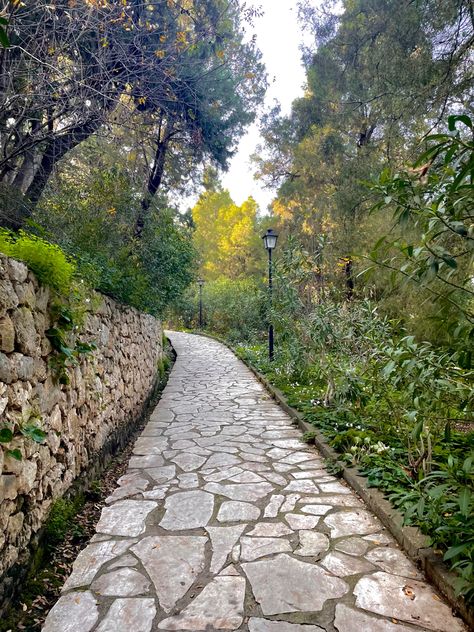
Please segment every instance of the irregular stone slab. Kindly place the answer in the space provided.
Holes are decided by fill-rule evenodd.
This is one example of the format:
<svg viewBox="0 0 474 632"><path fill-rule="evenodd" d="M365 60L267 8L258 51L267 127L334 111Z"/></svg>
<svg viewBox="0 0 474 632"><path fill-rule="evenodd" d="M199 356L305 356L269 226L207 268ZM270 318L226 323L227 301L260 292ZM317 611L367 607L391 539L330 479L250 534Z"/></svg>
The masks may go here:
<svg viewBox="0 0 474 632"><path fill-rule="evenodd" d="M181 452L169 460L174 462L179 468L185 472L190 472L196 470L202 466L205 462L206 458L197 454L191 453L187 451L185 452Z"/></svg>
<svg viewBox="0 0 474 632"><path fill-rule="evenodd" d="M168 490L168 486L163 487L157 487L152 489L148 491L142 492L142 497L147 500L160 500L165 497Z"/></svg>
<svg viewBox="0 0 474 632"><path fill-rule="evenodd" d="M246 535L256 537L279 537L292 534L292 530L282 523L261 522L257 524L253 530Z"/></svg>
<svg viewBox="0 0 474 632"><path fill-rule="evenodd" d="M200 594L179 615L164 620L158 625L158 629L181 631L190 630L194 631L203 630L235 630L240 627L243 621L243 614L245 591L245 581L244 577L226 576L218 576L208 584Z"/></svg>
<svg viewBox="0 0 474 632"><path fill-rule="evenodd" d="M271 441L272 445L281 448L285 448L298 450L302 448L302 443L301 439L277 439ZM287 462L288 456L286 459L282 459L282 461Z"/></svg>
<svg viewBox="0 0 474 632"><path fill-rule="evenodd" d="M207 525L213 513L214 503L214 497L210 494L199 490L194 491L180 492L168 497L165 502L166 512L160 524L161 527L168 530L182 530L193 529Z"/></svg>
<svg viewBox="0 0 474 632"><path fill-rule="evenodd" d="M241 564L251 584L254 596L261 605L263 615L272 615L290 612L307 611L313 612L321 610L328 599L338 599L348 592L349 587L343 580L334 577L317 565L305 563L282 554L271 560L265 560Z"/></svg>
<svg viewBox="0 0 474 632"><path fill-rule="evenodd" d="M292 512L295 507L297 503L300 498L300 494L289 494L280 509L280 512Z"/></svg>
<svg viewBox="0 0 474 632"><path fill-rule="evenodd" d="M337 482L319 483L320 490L324 493L347 494L351 494L352 496L352 491L347 487L341 483L336 481Z"/></svg>
<svg viewBox="0 0 474 632"><path fill-rule="evenodd" d="M183 473L178 475L179 485L178 485L180 489L195 489L199 487L199 481L198 477L196 473Z"/></svg>
<svg viewBox="0 0 474 632"><path fill-rule="evenodd" d="M363 539L371 543L378 545L384 544L387 545L395 545L395 540L391 535L386 532L380 532L382 533L377 533L369 535L363 537Z"/></svg>
<svg viewBox="0 0 474 632"><path fill-rule="evenodd" d="M277 485L283 486L287 484L287 480L282 475L275 472L262 472L262 476L268 481Z"/></svg>
<svg viewBox="0 0 474 632"><path fill-rule="evenodd" d="M72 592L67 595L62 596L56 603L48 615L45 623L41 632L90 632L95 625L99 617L99 613L95 597L89 592Z"/></svg>
<svg viewBox="0 0 474 632"><path fill-rule="evenodd" d="M216 574L221 570L233 548L245 529L247 524L227 527L207 527L207 530L210 535L213 553L210 569L212 573Z"/></svg>
<svg viewBox="0 0 474 632"><path fill-rule="evenodd" d="M175 477L176 473L176 468L173 464L173 466L167 466L152 468L146 470L146 474L152 478L159 484L165 483L169 481Z"/></svg>
<svg viewBox="0 0 474 632"><path fill-rule="evenodd" d="M315 494L319 493L319 490L312 480L308 479L301 480L293 480L281 491L286 492L298 492L311 494Z"/></svg>
<svg viewBox="0 0 474 632"><path fill-rule="evenodd" d="M253 472L249 471L244 471L228 479L231 481L237 483L256 483L265 482L265 478ZM262 475L266 477L266 474Z"/></svg>
<svg viewBox="0 0 474 632"><path fill-rule="evenodd" d="M145 522L147 517L153 510L157 508L157 503L153 501L140 501L127 499L127 500L120 501L109 507L105 507L102 511L100 519L96 527L97 532L118 536L137 536L145 532L146 527Z"/></svg>
<svg viewBox="0 0 474 632"><path fill-rule="evenodd" d="M424 583L382 572L377 572L359 580L354 590L356 597L356 606L386 617L400 619L405 622L414 623L437 632L465 632L465 628L458 618L453 617L451 610L446 604L439 600L431 587Z"/></svg>
<svg viewBox="0 0 474 632"><path fill-rule="evenodd" d="M253 521L258 519L260 515L260 509L253 505L248 503L236 501L225 501L221 506L218 513L217 520L221 522L244 521Z"/></svg>
<svg viewBox="0 0 474 632"><path fill-rule="evenodd" d="M396 624L388 620L377 619L368 615L368 614L339 603L336 607L336 614L334 624L338 632L354 632L354 630L359 630L365 632L423 632L421 628L412 626L408 627L398 623Z"/></svg>
<svg viewBox="0 0 474 632"><path fill-rule="evenodd" d="M305 531L303 530L299 532L300 547L294 551L296 555L303 556L316 556L329 549L329 540L327 536L321 533L314 531Z"/></svg>
<svg viewBox="0 0 474 632"><path fill-rule="evenodd" d="M221 471L216 472L212 472L212 470L202 470L201 473L203 477L206 482L220 482L224 480L227 480L243 472L242 468L238 467L233 467L229 468L226 468Z"/></svg>
<svg viewBox="0 0 474 632"><path fill-rule="evenodd" d="M311 460L313 456L307 452L303 452L299 451L295 452L293 451L287 456L286 456L280 460L282 463L294 465ZM301 443L300 445L299 447L301 447Z"/></svg>
<svg viewBox="0 0 474 632"><path fill-rule="evenodd" d="M273 469L277 472L286 473L291 472L294 468L294 466L277 462L278 463L273 463Z"/></svg>
<svg viewBox="0 0 474 632"><path fill-rule="evenodd" d="M268 456L274 460L277 460L285 457L292 453L292 450L285 449L279 448L271 448L271 449L267 451L267 456Z"/></svg>
<svg viewBox="0 0 474 632"><path fill-rule="evenodd" d="M242 458L248 462L260 464L264 464L268 462L267 456L263 456L250 453L243 451L240 455Z"/></svg>
<svg viewBox="0 0 474 632"><path fill-rule="evenodd" d="M156 608L154 599L148 598L130 598L126 599L118 599L113 602L105 618L95 632L132 632L150 632L152 627L153 621L156 615Z"/></svg>
<svg viewBox="0 0 474 632"><path fill-rule="evenodd" d="M292 514L290 513L285 515L285 519L293 530L305 530L314 529L318 524L320 519L319 516L306 515L298 514Z"/></svg>
<svg viewBox="0 0 474 632"><path fill-rule="evenodd" d="M156 455L160 455L168 446L168 441L166 438L154 437L146 437L142 436L137 439L133 449L133 454L139 456Z"/></svg>
<svg viewBox="0 0 474 632"><path fill-rule="evenodd" d="M131 539L118 541L110 540L92 543L80 552L73 565L73 569L72 573L66 581L62 589L63 592L74 588L86 586L90 584L101 567L106 563L123 554L137 540Z"/></svg>
<svg viewBox="0 0 474 632"><path fill-rule="evenodd" d="M129 469L147 469L161 466L165 463L162 457L158 455L152 455L150 456L132 456L129 462Z"/></svg>
<svg viewBox="0 0 474 632"><path fill-rule="evenodd" d="M315 469L313 470L305 470L292 472L291 475L293 478L298 479L327 478L327 471L323 469Z"/></svg>
<svg viewBox="0 0 474 632"><path fill-rule="evenodd" d="M303 625L287 623L288 622L270 621L265 619L249 618L248 627L249 632L324 632L324 629L318 626L312 625Z"/></svg>
<svg viewBox="0 0 474 632"><path fill-rule="evenodd" d="M220 572L220 576L240 576L240 574L232 563L230 565Z"/></svg>
<svg viewBox="0 0 474 632"><path fill-rule="evenodd" d="M115 562L108 566L108 571L116 568L127 567L132 567L138 565L138 560L132 555L128 554L121 557Z"/></svg>
<svg viewBox="0 0 474 632"><path fill-rule="evenodd" d="M241 541L241 559L245 561L252 561L259 558L277 553L291 552L292 548L290 544L287 540L279 538L253 537L243 537Z"/></svg>
<svg viewBox="0 0 474 632"><path fill-rule="evenodd" d="M108 504L128 497L133 496L147 489L149 482L141 476L139 472L132 472L134 473L127 474L121 477L118 481L119 487L104 501Z"/></svg>
<svg viewBox="0 0 474 632"><path fill-rule="evenodd" d="M377 568L372 564L363 559L350 556L340 552L336 552L334 553L330 553L321 561L322 565L335 575L339 577L344 577L361 573L367 573Z"/></svg>
<svg viewBox="0 0 474 632"><path fill-rule="evenodd" d="M192 441L187 439L184 439L176 441L170 446L174 450L184 450L190 448L195 447L196 444Z"/></svg>
<svg viewBox="0 0 474 632"><path fill-rule="evenodd" d="M301 512L313 515L322 516L332 509L332 506L328 505L305 505L301 508Z"/></svg>
<svg viewBox="0 0 474 632"><path fill-rule="evenodd" d="M413 563L409 560L403 552L398 549L385 547L379 547L372 550L365 556L367 560L378 566L383 570L389 573L406 577L422 579L421 575L417 570Z"/></svg>
<svg viewBox="0 0 474 632"><path fill-rule="evenodd" d="M273 486L269 483L245 484L233 484L226 485L219 483L208 483L204 488L205 490L215 494L222 495L232 499L233 500L253 502L268 495L273 490Z"/></svg>
<svg viewBox="0 0 474 632"><path fill-rule="evenodd" d="M271 497L270 501L265 509L264 513L264 517L273 518L277 516L280 508L284 501L285 497L282 495L275 495Z"/></svg>
<svg viewBox="0 0 474 632"><path fill-rule="evenodd" d="M361 509L356 511L343 511L331 514L323 520L331 529L331 537L336 538L353 535L362 535L372 533L380 530L380 523L371 513L366 510Z"/></svg>
<svg viewBox="0 0 474 632"><path fill-rule="evenodd" d="M232 550L231 557L232 561L235 563L239 562L240 558L241 549L241 545L240 544L236 544L233 548Z"/></svg>
<svg viewBox="0 0 474 632"><path fill-rule="evenodd" d="M323 504L330 505L334 507L363 507L362 501L358 499L355 495L350 494L344 495L331 495L327 495L313 496L313 497L303 499L308 503Z"/></svg>
<svg viewBox="0 0 474 632"><path fill-rule="evenodd" d="M353 537L342 540L335 544L334 548L337 550L347 554L357 556L361 556L365 554L371 544L363 538L357 537Z"/></svg>
<svg viewBox="0 0 474 632"><path fill-rule="evenodd" d="M241 463L241 459L237 457L232 454L223 453L221 454L217 453L212 455L206 462L206 467L209 468L227 466L232 466Z"/></svg>
<svg viewBox="0 0 474 632"><path fill-rule="evenodd" d="M169 612L175 604L188 590L204 567L205 545L208 538L200 536L151 536L143 539L131 549L140 559L155 587L160 604L165 612Z"/></svg>
<svg viewBox="0 0 474 632"><path fill-rule="evenodd" d="M134 569L126 568L122 569L102 575L95 580L91 585L91 589L95 592L100 595L122 597L131 597L141 595L147 593L150 583L143 575Z"/></svg>

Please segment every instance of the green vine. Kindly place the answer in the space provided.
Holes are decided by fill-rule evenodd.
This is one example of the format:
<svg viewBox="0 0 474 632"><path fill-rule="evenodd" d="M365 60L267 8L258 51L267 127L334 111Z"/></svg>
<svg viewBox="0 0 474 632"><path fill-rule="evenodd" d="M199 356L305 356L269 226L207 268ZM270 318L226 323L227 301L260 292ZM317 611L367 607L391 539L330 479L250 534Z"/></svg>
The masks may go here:
<svg viewBox="0 0 474 632"><path fill-rule="evenodd" d="M48 434L38 427L42 420L40 414L35 412L31 412L27 420L20 423L13 423L9 424L5 423L0 429L0 444L9 444L18 436L25 436L36 443L43 444ZM5 449L6 455L18 461L22 461L22 454L19 448Z"/></svg>
<svg viewBox="0 0 474 632"><path fill-rule="evenodd" d="M78 327L74 314L71 308L63 304L57 304L52 309L54 316L54 326L46 331L46 335L51 344L54 353L50 359L49 364L59 384L68 385L70 382L69 369L77 366L81 357L93 351L98 347L93 343L87 343L83 341L75 339L74 332Z"/></svg>

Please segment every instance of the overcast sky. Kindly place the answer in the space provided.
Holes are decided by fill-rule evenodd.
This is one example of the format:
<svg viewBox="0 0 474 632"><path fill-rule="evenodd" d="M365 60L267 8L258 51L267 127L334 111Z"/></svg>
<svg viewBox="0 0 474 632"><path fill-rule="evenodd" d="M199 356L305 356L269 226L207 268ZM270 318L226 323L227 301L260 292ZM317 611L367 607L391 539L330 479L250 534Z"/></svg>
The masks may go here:
<svg viewBox="0 0 474 632"><path fill-rule="evenodd" d="M301 63L299 47L303 38L297 20L297 0L252 0L252 5L261 6L264 12L263 17L255 20L254 26L249 34L256 33L258 46L262 52L269 79L269 87L266 98L266 105L271 106L276 99L281 104L283 112L289 113L292 101L303 93L305 74ZM229 189L233 199L239 205L251 195L255 198L263 212L274 197L274 192L268 191L252 178L254 169L250 163L250 158L259 142L258 124L254 124L241 140L238 152L232 161L229 171L221 177L225 188ZM196 202L198 195L190 201L191 206Z"/></svg>
<svg viewBox="0 0 474 632"><path fill-rule="evenodd" d="M300 47L302 36L297 19L297 0L255 0L254 4L261 5L265 15L255 21L254 31L256 32L258 45L263 54L263 60L266 66L270 85L266 97L266 105L273 105L275 100L279 101L285 114L290 112L292 101L302 94L305 80L305 74L301 62ZM250 194L254 197L264 212L275 194L263 188L253 177L254 169L250 163L250 157L254 152L259 140L258 125L254 124L249 130L246 136L241 140L238 153L232 161L230 171L223 176L223 185L229 189L235 202L240 205Z"/></svg>

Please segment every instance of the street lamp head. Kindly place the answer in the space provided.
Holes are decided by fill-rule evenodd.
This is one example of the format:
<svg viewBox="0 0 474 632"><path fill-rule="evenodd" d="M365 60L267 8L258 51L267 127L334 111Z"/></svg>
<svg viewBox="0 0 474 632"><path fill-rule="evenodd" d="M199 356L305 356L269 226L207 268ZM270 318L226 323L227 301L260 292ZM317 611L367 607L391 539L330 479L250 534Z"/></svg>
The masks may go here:
<svg viewBox="0 0 474 632"><path fill-rule="evenodd" d="M272 229L268 229L266 233L264 234L262 238L264 242L264 245L267 250L273 250L276 246L278 238L278 234Z"/></svg>
<svg viewBox="0 0 474 632"><path fill-rule="evenodd" d="M198 279L197 282L200 287L202 287L204 285L205 281L202 279Z"/></svg>

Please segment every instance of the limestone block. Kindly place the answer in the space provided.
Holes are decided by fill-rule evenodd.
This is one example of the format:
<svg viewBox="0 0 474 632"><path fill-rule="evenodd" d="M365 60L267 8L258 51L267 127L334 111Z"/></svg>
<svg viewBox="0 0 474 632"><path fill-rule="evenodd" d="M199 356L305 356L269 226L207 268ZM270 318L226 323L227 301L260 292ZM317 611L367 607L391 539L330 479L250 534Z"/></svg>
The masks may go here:
<svg viewBox="0 0 474 632"><path fill-rule="evenodd" d="M7 310L13 309L17 307L19 302L13 286L9 279L0 280L0 313L2 316L5 315Z"/></svg>
<svg viewBox="0 0 474 632"><path fill-rule="evenodd" d="M61 410L58 404L53 408L49 417L49 421L48 425L52 430L60 432L62 430L63 424Z"/></svg>
<svg viewBox="0 0 474 632"><path fill-rule="evenodd" d="M40 352L41 356L45 357L52 353L52 346L48 338L46 337L42 337L41 339Z"/></svg>
<svg viewBox="0 0 474 632"><path fill-rule="evenodd" d="M12 280L16 282L22 283L27 280L28 273L28 269L26 265L21 262L11 258L6 258L6 270L8 277Z"/></svg>
<svg viewBox="0 0 474 632"><path fill-rule="evenodd" d="M46 440L46 443L51 451L52 454L56 454L58 451L60 446L61 440L59 434L54 431L48 433L48 436Z"/></svg>
<svg viewBox="0 0 474 632"><path fill-rule="evenodd" d="M32 357L24 355L20 353L13 353L10 357L11 366L16 375L19 380L27 381L31 381L35 374L35 363Z"/></svg>
<svg viewBox="0 0 474 632"><path fill-rule="evenodd" d="M60 388L54 383L51 377L50 377L45 380L45 382L37 385L34 390L34 396L37 400L41 413L49 413L56 404L60 402L62 393Z"/></svg>
<svg viewBox="0 0 474 632"><path fill-rule="evenodd" d="M10 541L15 541L20 533L23 526L25 516L21 511L9 517L7 532Z"/></svg>
<svg viewBox="0 0 474 632"><path fill-rule="evenodd" d="M18 347L20 351L26 355L35 356L41 353L40 339L36 331L32 312L27 307L21 307L13 312L12 317L15 328Z"/></svg>
<svg viewBox="0 0 474 632"><path fill-rule="evenodd" d="M3 382L7 384L10 384L16 380L17 376L15 372L9 357L0 351L0 382Z"/></svg>
<svg viewBox="0 0 474 632"><path fill-rule="evenodd" d="M48 367L45 361L41 358L34 358L34 382L42 382L46 380L48 373Z"/></svg>
<svg viewBox="0 0 474 632"><path fill-rule="evenodd" d="M30 416L31 408L30 401L32 396L33 388L27 381L15 381L7 388L7 394L9 401L9 406L8 413L12 413L13 409L22 411L26 418ZM24 421L20 417L19 422Z"/></svg>
<svg viewBox="0 0 474 632"><path fill-rule="evenodd" d="M41 312L35 310L33 313L34 320L36 329L38 333L41 337L44 337L45 333L51 325L51 321L49 317Z"/></svg>
<svg viewBox="0 0 474 632"><path fill-rule="evenodd" d="M18 297L19 303L20 305L24 305L30 308L35 308L36 304L36 295L34 286L31 282L29 283L15 283L14 285L15 291Z"/></svg>
<svg viewBox="0 0 474 632"><path fill-rule="evenodd" d="M15 339L15 332L14 328L13 323L9 316L5 316L4 318L0 319L0 351L8 353L14 351Z"/></svg>
<svg viewBox="0 0 474 632"><path fill-rule="evenodd" d="M13 474L3 474L0 478L0 498L3 498L5 500L14 500L17 496L18 483L17 476ZM6 508L2 503L2 514L6 516Z"/></svg>
<svg viewBox="0 0 474 632"><path fill-rule="evenodd" d="M36 309L43 314L47 313L50 296L50 289L46 286L40 286L36 293Z"/></svg>

